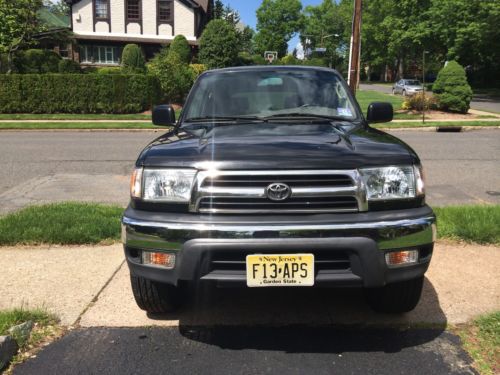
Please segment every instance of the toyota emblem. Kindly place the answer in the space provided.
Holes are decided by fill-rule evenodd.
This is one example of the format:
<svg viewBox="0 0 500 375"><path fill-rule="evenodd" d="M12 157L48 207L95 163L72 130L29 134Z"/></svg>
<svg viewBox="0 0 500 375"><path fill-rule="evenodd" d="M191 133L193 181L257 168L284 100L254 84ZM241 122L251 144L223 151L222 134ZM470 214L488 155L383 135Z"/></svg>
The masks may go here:
<svg viewBox="0 0 500 375"><path fill-rule="evenodd" d="M283 183L272 183L267 187L266 192L268 198L273 201L283 201L289 198L292 192L290 187L287 185Z"/></svg>

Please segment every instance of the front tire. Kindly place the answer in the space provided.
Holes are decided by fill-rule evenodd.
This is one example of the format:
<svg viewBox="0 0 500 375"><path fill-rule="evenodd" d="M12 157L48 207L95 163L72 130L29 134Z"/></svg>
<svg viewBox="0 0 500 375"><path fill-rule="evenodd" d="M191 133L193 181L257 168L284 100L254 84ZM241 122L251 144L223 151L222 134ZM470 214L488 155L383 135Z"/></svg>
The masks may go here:
<svg viewBox="0 0 500 375"><path fill-rule="evenodd" d="M171 312L177 309L181 302L181 294L179 288L171 285L156 282L140 277L131 274L131 284L134 297L138 307L150 313L164 313Z"/></svg>
<svg viewBox="0 0 500 375"><path fill-rule="evenodd" d="M423 286L424 276L418 278L391 284L378 288L369 288L365 289L365 295L367 302L374 311L385 313L403 313L408 312L414 309L418 303L420 299Z"/></svg>
<svg viewBox="0 0 500 375"><path fill-rule="evenodd" d="M403 89L402 94L405 98L407 95L407 94L406 90L404 90Z"/></svg>

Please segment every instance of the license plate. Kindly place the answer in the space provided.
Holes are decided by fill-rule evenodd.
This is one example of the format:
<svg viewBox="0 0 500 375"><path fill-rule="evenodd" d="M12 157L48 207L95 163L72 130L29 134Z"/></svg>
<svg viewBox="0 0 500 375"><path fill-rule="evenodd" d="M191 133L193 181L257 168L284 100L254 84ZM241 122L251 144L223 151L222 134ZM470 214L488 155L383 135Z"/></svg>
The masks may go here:
<svg viewBox="0 0 500 375"><path fill-rule="evenodd" d="M253 254L246 257L247 287L294 286L310 286L314 285L314 254Z"/></svg>

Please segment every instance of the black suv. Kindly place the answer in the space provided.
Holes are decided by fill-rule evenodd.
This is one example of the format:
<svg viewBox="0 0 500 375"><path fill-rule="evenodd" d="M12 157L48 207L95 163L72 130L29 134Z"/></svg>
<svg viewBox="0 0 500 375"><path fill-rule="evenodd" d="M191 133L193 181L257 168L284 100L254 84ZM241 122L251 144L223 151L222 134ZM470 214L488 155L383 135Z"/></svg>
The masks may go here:
<svg viewBox="0 0 500 375"><path fill-rule="evenodd" d="M208 282L221 286L262 287L305 287L320 286L364 288L368 303L376 311L400 313L412 310L419 301L424 277L432 255L435 232L435 214L425 203L423 175L419 158L409 146L395 137L370 127L370 123L392 121L393 107L387 103L372 103L365 118L342 78L336 71L322 68L261 66L212 70L201 75L192 88L178 122L171 106L157 106L153 113L153 123L174 128L150 143L139 156L131 182L131 201L123 217L123 239L134 295L138 306L149 312L159 313L171 310L179 304L190 284Z"/></svg>

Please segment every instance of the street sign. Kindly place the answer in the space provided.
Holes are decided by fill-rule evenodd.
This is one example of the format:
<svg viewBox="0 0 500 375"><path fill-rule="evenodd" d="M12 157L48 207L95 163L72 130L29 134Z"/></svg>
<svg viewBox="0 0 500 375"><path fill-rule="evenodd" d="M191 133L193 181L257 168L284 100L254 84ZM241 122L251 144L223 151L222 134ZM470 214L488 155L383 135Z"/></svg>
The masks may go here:
<svg viewBox="0 0 500 375"><path fill-rule="evenodd" d="M319 48L315 48L315 51L318 52L323 53L327 51L327 48L317 47Z"/></svg>

